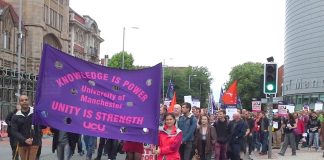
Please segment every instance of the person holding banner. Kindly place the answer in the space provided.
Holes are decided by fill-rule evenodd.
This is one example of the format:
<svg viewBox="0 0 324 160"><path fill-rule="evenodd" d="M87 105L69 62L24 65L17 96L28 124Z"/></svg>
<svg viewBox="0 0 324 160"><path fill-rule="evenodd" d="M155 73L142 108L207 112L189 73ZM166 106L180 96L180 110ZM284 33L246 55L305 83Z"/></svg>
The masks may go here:
<svg viewBox="0 0 324 160"><path fill-rule="evenodd" d="M19 142L17 146L18 151L20 156L22 160L35 160L38 149L41 142L41 130L40 126L34 124L33 122L34 108L29 106L29 101L27 96L22 94L19 98L19 103L21 107L21 110L17 111L15 115L14 114L11 121L12 127L12 131L11 129L12 134L17 140Z"/></svg>
<svg viewBox="0 0 324 160"><path fill-rule="evenodd" d="M179 151L182 140L182 131L175 126L176 122L175 114L171 113L167 113L165 116L165 124L163 128L159 131L159 144L158 148L153 152L158 155L157 156L157 160L180 160L180 156Z"/></svg>

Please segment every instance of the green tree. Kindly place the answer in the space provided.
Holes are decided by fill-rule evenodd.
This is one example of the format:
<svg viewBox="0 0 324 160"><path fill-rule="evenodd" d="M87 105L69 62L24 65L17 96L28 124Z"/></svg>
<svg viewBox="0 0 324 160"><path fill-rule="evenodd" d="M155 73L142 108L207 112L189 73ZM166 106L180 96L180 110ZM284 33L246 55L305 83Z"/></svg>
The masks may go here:
<svg viewBox="0 0 324 160"><path fill-rule="evenodd" d="M123 54L124 52L124 69L133 69L135 68L133 64L134 60L132 55L131 53L127 53L126 51L122 52L120 52L112 56L108 63L108 65L109 67L122 68L122 60Z"/></svg>
<svg viewBox="0 0 324 160"><path fill-rule="evenodd" d="M240 97L242 104L243 108L250 110L251 110L251 102L252 98L257 98L261 97L261 92L262 87L260 83L260 77L262 76L263 72L263 64L259 63L247 62L246 63L238 65L234 67L233 68L230 73L230 80L229 80L226 85L226 89L231 84L232 84L234 80L238 80L238 94Z"/></svg>
<svg viewBox="0 0 324 160"><path fill-rule="evenodd" d="M164 72L165 76L164 75L165 85L165 93L167 90L168 85L170 78L174 84L174 89L176 92L177 98L177 102L180 103L184 102L184 96L191 95L194 99L199 99L201 103L200 106L205 109L208 105L208 97L210 89L210 85L212 80L212 78L210 78L210 72L209 72L207 67L194 67L190 66L188 67L166 67ZM190 86L190 90L189 87L189 75L191 75L190 82L191 82Z"/></svg>

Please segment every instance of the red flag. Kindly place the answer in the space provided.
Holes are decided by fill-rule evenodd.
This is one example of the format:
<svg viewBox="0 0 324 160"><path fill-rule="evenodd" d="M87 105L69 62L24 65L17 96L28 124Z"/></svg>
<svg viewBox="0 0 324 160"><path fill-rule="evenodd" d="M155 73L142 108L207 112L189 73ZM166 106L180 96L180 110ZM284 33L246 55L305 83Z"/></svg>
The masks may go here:
<svg viewBox="0 0 324 160"><path fill-rule="evenodd" d="M176 104L176 92L174 92L172 100L170 105L168 109L168 113L173 113L175 104Z"/></svg>
<svg viewBox="0 0 324 160"><path fill-rule="evenodd" d="M223 94L222 101L223 99L223 104L237 104L237 80L235 80L229 87L227 91Z"/></svg>

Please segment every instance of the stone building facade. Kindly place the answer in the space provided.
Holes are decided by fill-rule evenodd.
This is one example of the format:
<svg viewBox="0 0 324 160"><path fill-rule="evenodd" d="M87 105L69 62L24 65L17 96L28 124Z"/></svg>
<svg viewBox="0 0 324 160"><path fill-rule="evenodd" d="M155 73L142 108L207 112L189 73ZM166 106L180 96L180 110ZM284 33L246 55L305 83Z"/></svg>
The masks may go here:
<svg viewBox="0 0 324 160"><path fill-rule="evenodd" d="M99 58L100 52L100 43L104 41L103 40L100 36L100 31L97 24L95 20L94 20L89 16L81 16L77 13L74 10L70 9L70 17L69 34L70 40L68 53L69 53L75 56L88 61L99 64L100 62Z"/></svg>
<svg viewBox="0 0 324 160"><path fill-rule="evenodd" d="M69 0L35 0L31 1L22 1L22 20L27 31L24 36L26 45L27 71L37 74L39 70L40 59L41 57L43 44L47 43L65 52L69 51L68 50L69 34L68 26L69 28ZM18 14L19 6L19 0L4 0L11 4Z"/></svg>
<svg viewBox="0 0 324 160"><path fill-rule="evenodd" d="M90 16L81 16L69 7L69 0L22 0L22 30L23 36L22 43L21 66L21 88L20 93L27 94L30 98L32 105L35 97L35 90L42 52L43 46L46 43L56 48L80 58L95 63L99 63L100 47L100 43L104 41L100 36L100 31L95 21ZM11 109L15 107L17 100L15 94L18 90L17 57L17 41L19 19L18 15L19 9L19 0L0 0L0 110L1 108L0 118L7 114Z"/></svg>

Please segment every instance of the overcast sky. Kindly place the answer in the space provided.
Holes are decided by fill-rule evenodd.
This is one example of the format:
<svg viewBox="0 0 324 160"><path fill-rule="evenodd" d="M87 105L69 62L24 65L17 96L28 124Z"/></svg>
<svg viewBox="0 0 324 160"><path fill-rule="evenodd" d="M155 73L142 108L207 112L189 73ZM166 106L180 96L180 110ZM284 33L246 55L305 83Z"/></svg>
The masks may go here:
<svg viewBox="0 0 324 160"><path fill-rule="evenodd" d="M285 0L159 0L74 0L70 0L70 4L71 8L81 15L88 15L96 21L101 32L101 37L105 40L101 45L101 58L107 53L110 57L114 54L122 51L123 33L123 27L126 27L125 38L125 51L132 53L135 60L135 65L153 65L165 61L166 65L171 66L207 66L214 80L211 87L214 92L215 98L218 102L219 93L221 85L230 79L228 75L233 66L249 61L265 63L267 57L274 56L275 61L280 65L283 65L284 50L285 8ZM137 27L140 29L134 29L131 27Z"/></svg>

